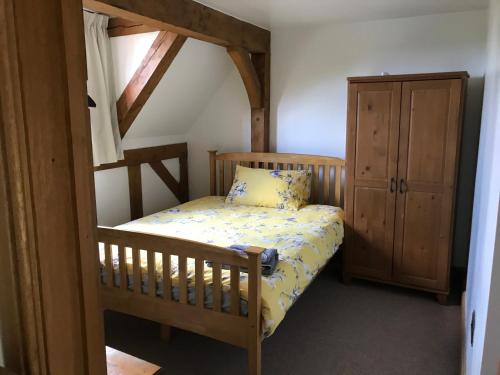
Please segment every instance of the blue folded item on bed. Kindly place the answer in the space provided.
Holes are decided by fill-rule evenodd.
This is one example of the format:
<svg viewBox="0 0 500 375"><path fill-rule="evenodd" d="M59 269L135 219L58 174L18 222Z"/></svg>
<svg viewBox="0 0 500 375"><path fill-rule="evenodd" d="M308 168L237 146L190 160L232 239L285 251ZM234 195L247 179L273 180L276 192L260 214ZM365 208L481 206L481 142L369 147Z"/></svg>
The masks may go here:
<svg viewBox="0 0 500 375"><path fill-rule="evenodd" d="M273 274L276 269L279 260L278 253L277 249L272 248L270 249L265 249L261 254L261 263L262 275L269 276ZM228 249L243 253L251 246L239 245L231 245ZM241 267L240 270L242 272L248 272L247 268ZM212 268L212 262L207 261L207 265ZM222 268L229 269L228 265L222 265Z"/></svg>

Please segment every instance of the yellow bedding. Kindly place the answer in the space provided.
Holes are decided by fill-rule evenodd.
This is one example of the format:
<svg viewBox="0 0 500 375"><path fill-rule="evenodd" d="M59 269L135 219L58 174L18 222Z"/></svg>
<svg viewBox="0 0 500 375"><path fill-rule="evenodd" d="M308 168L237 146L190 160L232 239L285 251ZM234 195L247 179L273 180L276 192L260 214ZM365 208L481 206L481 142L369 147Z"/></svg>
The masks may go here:
<svg viewBox="0 0 500 375"><path fill-rule="evenodd" d="M343 241L343 211L339 208L321 205L309 205L297 211L258 207L226 204L223 197L204 197L117 227L117 229L150 233L182 238L227 247L233 245L248 245L278 249L279 259L277 270L269 277L262 276L262 303L263 333L267 336L272 334L284 317L286 312L313 279L317 273L333 255ZM247 300L247 275L241 272L241 299ZM207 287L211 285L212 270L205 265L205 281ZM188 276L194 284L194 262L188 262ZM176 274L176 262L173 258L172 267L173 286L177 285ZM227 272L223 277L223 287L226 292L229 287L229 278ZM161 270L161 258L157 256L157 268ZM132 259L126 259L130 264ZM140 259L145 262L144 256Z"/></svg>

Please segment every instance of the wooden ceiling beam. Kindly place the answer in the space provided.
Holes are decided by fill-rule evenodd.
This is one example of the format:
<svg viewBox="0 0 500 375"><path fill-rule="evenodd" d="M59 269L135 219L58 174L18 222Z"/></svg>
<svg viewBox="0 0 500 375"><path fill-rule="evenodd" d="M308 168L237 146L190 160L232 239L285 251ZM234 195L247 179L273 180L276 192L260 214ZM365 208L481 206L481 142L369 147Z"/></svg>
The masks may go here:
<svg viewBox="0 0 500 375"><path fill-rule="evenodd" d="M156 38L142 62L117 102L117 110L120 133L123 138L140 112L154 90L177 55L187 38L171 32L161 31Z"/></svg>
<svg viewBox="0 0 500 375"><path fill-rule="evenodd" d="M127 20L119 17L114 17L109 20L108 27L108 37L114 37L132 35L141 33L145 33L159 31L158 29L136 22Z"/></svg>
<svg viewBox="0 0 500 375"><path fill-rule="evenodd" d="M238 70L245 86L250 103L251 109L257 109L262 107L262 95L261 84L255 68L253 64L248 51L238 47L228 47L227 52L232 59Z"/></svg>
<svg viewBox="0 0 500 375"><path fill-rule="evenodd" d="M269 47L270 35L269 31L238 19L203 5L193 0L83 0L83 7L96 11L107 14L113 17L119 17L160 30L165 30L189 37L224 46L235 46L244 48L250 52L267 52Z"/></svg>

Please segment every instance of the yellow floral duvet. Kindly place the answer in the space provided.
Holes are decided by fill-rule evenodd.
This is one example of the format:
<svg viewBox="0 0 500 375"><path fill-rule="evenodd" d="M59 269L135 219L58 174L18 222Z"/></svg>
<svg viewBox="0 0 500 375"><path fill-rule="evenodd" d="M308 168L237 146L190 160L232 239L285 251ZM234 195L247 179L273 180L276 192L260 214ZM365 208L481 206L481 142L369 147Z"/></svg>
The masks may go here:
<svg viewBox="0 0 500 375"><path fill-rule="evenodd" d="M188 239L224 247L235 245L248 245L278 249L279 261L276 271L270 276L262 276L262 301L263 335L268 336L274 332L288 310L320 270L333 255L343 241L343 212L340 208L322 205L308 205L297 211L293 211L282 209L226 204L224 197L204 197L117 227L117 229L149 233ZM205 266L205 304L211 305L211 269ZM242 312L246 314L246 302L248 291L247 274L241 273L241 283ZM228 304L229 272L223 270L223 305ZM178 281L175 257L172 257L172 271L173 295L176 299ZM194 286L194 260L188 260L188 275L190 286ZM190 288L189 300L194 303L194 288ZM157 272L157 281L161 293L161 273ZM129 265L129 279L131 278L130 255L127 251L127 261ZM157 267L161 271L161 257L156 257ZM146 261L145 257L141 256L145 276ZM105 257L101 248L101 261Z"/></svg>

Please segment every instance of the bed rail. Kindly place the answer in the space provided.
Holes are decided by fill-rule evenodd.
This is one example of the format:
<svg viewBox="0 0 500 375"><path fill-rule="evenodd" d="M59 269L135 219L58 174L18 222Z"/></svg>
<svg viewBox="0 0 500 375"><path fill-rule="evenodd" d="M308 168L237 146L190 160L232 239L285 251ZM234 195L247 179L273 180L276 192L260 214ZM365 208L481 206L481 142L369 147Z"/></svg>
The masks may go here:
<svg viewBox="0 0 500 375"><path fill-rule="evenodd" d="M312 172L312 186L310 203L315 204L335 205L339 207L343 207L343 201L344 193L343 189L345 177L345 160L333 157L297 154L275 153L255 153L251 152L235 153L227 153L217 154L217 151L209 151L210 159L210 187L211 195L226 195L229 191L233 182L236 165L240 165L253 168L260 168L284 170L298 170L307 169Z"/></svg>
<svg viewBox="0 0 500 375"><path fill-rule="evenodd" d="M104 245L105 258L104 263L105 276L102 289L104 308L134 315L208 336L249 350L249 355L260 357L261 321L261 248L251 247L243 255L230 250L202 243L170 237L98 227L98 242ZM248 315L243 317L240 312L240 267L248 268ZM224 312L222 308L222 266L230 266L230 312ZM205 304L205 286L204 275L207 260L213 263L212 271L213 305L210 309ZM196 298L194 305L189 303L188 293L187 258L195 259L194 285ZM178 256L178 278L179 298L177 302L172 296L171 256ZM141 251L146 253L148 288L145 294L142 287ZM155 266L157 253L162 257L161 277L163 293L159 296L156 283L158 274ZM127 275L127 249L132 252L132 282L129 286ZM113 260L113 255L118 253L118 266ZM257 363L253 356L249 363Z"/></svg>

